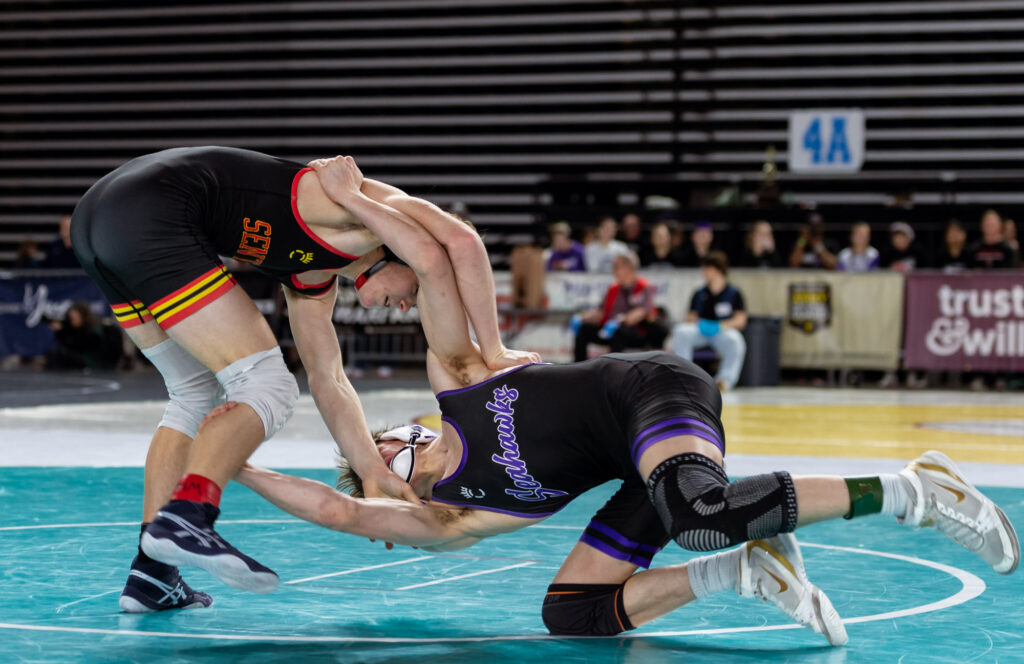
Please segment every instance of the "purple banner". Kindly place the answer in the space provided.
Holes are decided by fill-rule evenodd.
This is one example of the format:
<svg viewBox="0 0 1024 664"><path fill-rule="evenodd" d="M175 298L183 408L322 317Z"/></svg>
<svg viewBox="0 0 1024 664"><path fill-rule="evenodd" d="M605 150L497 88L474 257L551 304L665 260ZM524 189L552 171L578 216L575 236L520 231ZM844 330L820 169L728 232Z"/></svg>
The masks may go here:
<svg viewBox="0 0 1024 664"><path fill-rule="evenodd" d="M907 277L904 362L908 368L919 369L1016 372L1024 371L1024 272L1019 271L963 274L913 273Z"/></svg>

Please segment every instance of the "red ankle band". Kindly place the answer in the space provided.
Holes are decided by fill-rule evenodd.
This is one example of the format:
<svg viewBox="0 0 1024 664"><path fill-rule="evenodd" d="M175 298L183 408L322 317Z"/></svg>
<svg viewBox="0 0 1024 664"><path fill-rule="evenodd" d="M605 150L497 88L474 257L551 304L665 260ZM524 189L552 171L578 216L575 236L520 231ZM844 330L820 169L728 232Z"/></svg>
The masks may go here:
<svg viewBox="0 0 1024 664"><path fill-rule="evenodd" d="M204 503L209 503L215 506L219 506L222 489L212 480L197 474L188 474L183 476L172 496L171 500L186 500Z"/></svg>

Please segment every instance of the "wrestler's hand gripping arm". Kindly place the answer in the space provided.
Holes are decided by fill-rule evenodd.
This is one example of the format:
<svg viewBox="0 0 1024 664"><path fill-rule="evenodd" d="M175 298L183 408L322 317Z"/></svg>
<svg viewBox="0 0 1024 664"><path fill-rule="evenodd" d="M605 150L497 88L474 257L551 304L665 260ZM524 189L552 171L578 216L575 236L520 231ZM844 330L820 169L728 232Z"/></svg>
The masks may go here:
<svg viewBox="0 0 1024 664"><path fill-rule="evenodd" d="M419 224L406 215L368 197L360 191L362 176L351 157L329 160L317 160L310 163L318 172L324 190L334 201L362 219L373 232L417 273L420 285L417 302L424 331L429 347L452 372L464 376L467 365L479 360L479 354L469 340L464 307L455 280L453 269L447 253L433 237Z"/></svg>
<svg viewBox="0 0 1024 664"><path fill-rule="evenodd" d="M489 257L482 239L473 228L426 200L411 196L397 188L379 181L364 178L361 190L364 194L407 215L422 225L447 252L453 267L459 292L485 362L490 369L501 369L529 362L540 362L540 356L535 353L507 349L502 342L498 325L494 280Z"/></svg>
<svg viewBox="0 0 1024 664"><path fill-rule="evenodd" d="M419 273L414 261L424 261L414 253L423 240L421 236L424 231L445 253L455 277L455 284L462 309L468 314L481 346L481 352L489 368L498 369L541 360L537 354L506 349L502 343L498 327L494 282L490 264L483 242L473 229L425 200L409 196L397 188L364 178L351 157L338 157L331 159L315 160L309 164L317 171L322 186L330 198L356 215L393 251Z"/></svg>

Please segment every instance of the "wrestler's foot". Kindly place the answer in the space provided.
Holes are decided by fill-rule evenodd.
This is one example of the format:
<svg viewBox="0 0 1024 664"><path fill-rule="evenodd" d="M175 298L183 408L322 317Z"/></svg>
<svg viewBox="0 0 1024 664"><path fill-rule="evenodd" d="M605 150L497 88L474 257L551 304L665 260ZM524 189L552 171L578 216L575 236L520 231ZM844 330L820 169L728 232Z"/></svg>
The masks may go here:
<svg viewBox="0 0 1024 664"><path fill-rule="evenodd" d="M832 646L840 646L846 643L848 638L844 625L825 593L811 583L806 576L797 539L790 533L785 533L769 539L746 542L741 548L739 571L739 595L746 597L754 597L771 602L798 623L824 636Z"/></svg>
<svg viewBox="0 0 1024 664"><path fill-rule="evenodd" d="M204 608L213 605L213 600L210 595L193 590L182 580L177 569L159 562L142 563L137 556L132 563L128 579L119 599L119 605L122 611L129 613L146 613L174 609Z"/></svg>
<svg viewBox="0 0 1024 664"><path fill-rule="evenodd" d="M180 500L172 500L159 511L156 518L145 528L140 541L141 549L152 558L170 565L182 567L199 567L209 572L229 586L257 593L269 593L275 590L279 580L277 574L241 552L224 540L213 528L213 524L219 514L219 509L211 504Z"/></svg>
<svg viewBox="0 0 1024 664"><path fill-rule="evenodd" d="M905 516L899 522L915 527L933 527L949 537L965 548L977 554L998 573L1010 574L1017 568L1021 555L1019 541L1011 523L1003 511L965 479L960 471L948 457L938 451L929 451L912 462L898 474L909 483L910 502Z"/></svg>

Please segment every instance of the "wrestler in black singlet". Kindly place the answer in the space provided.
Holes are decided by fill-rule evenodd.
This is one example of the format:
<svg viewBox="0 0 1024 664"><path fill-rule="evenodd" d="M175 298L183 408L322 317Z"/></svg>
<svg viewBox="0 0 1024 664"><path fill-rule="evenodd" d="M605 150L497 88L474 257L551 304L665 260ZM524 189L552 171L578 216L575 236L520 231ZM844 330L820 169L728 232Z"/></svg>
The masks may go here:
<svg viewBox="0 0 1024 664"><path fill-rule="evenodd" d="M650 501L636 465L643 451L658 441L678 435L694 435L709 441L724 451L724 433L720 420L721 396L711 377L698 366L675 355L657 351L637 354L611 354L573 365L534 364L520 367L477 385L437 394L443 419L459 432L463 442L463 460L457 472L434 485L433 501L533 518L550 515L587 490L613 479L624 479L622 487L595 516L581 540L617 559L648 567L654 554L670 539Z"/></svg>
<svg viewBox="0 0 1024 664"><path fill-rule="evenodd" d="M294 289L314 295L327 291L335 279L309 287L299 283L294 275L309 270L343 268L358 257L339 252L311 233L296 209L296 189L300 176L309 169L301 164L247 150L220 147L174 148L129 161L97 182L80 200L72 219L72 245L84 269L101 286L122 326L129 327L154 319L166 329L225 293L235 283L218 256L228 256L244 261Z"/></svg>

